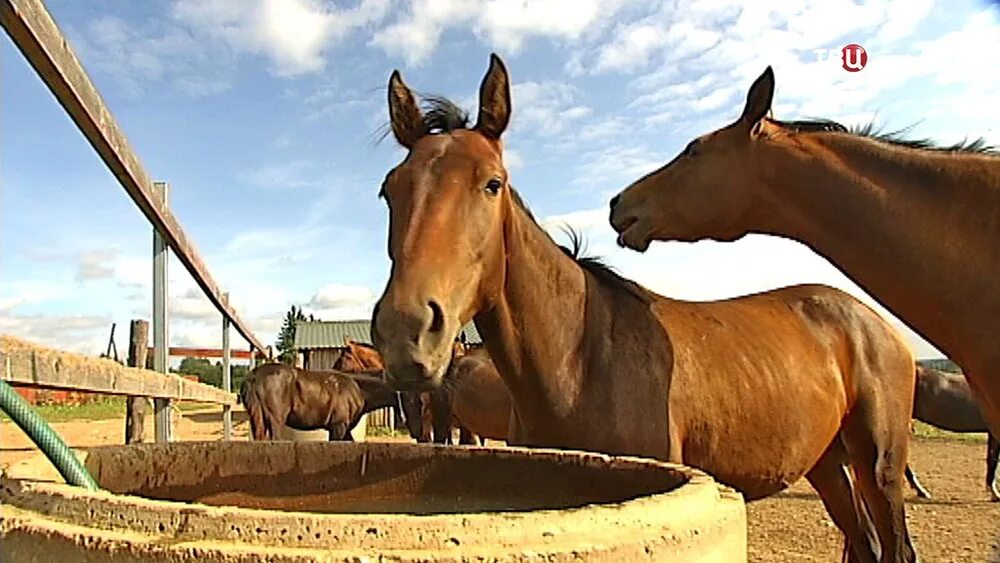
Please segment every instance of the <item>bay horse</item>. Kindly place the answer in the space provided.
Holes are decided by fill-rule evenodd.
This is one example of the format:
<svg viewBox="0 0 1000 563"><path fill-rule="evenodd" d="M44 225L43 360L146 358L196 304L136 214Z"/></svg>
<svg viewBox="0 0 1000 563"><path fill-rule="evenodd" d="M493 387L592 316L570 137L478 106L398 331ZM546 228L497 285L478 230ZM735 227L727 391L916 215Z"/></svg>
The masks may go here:
<svg viewBox="0 0 1000 563"><path fill-rule="evenodd" d="M390 279L373 312L372 337L396 389L423 390L439 386L449 363L451 343L466 322L473 319L513 401L510 444L573 449L650 457L699 467L752 500L775 494L805 475L817 490L833 520L850 540L853 560L914 561L916 556L906 527L902 480L907 456L914 381L914 358L903 338L873 310L841 290L817 285L802 285L713 302L689 302L663 297L618 275L596 259L579 256L579 244L568 257L537 222L510 183L501 139L511 115L510 80L503 62L494 54L480 87L478 119L473 127L464 112L444 98L428 98L425 113L397 70L389 78L388 97L391 132L408 154L386 176L379 194L388 206ZM861 505L847 468L856 473Z"/></svg>
<svg viewBox="0 0 1000 563"><path fill-rule="evenodd" d="M431 393L435 406L433 410L435 442L441 436L450 439L452 426L458 426L460 433L460 444L479 445L481 439L483 445L487 439L507 441L512 406L510 394L500 375L485 349L475 349L453 360L444 377L441 385Z"/></svg>
<svg viewBox="0 0 1000 563"><path fill-rule="evenodd" d="M961 374L949 373L929 368L918 366L916 374L916 385L914 399L913 418L942 429L954 432L988 432L986 460L986 487L993 501L1000 501L1000 488L996 479L998 461L1000 461L1000 445L995 434L990 431L979 407L975 401L967 382ZM921 498L931 498L930 494L921 484L907 463L906 476L911 486Z"/></svg>
<svg viewBox="0 0 1000 563"><path fill-rule="evenodd" d="M266 363L254 369L241 386L239 399L247 411L254 440L274 439L279 426L284 425L297 430L327 429L330 441L354 441L350 433L364 414L376 409L396 406L396 392L383 380L381 371L353 374L335 371L311 371L279 363Z"/></svg>
<svg viewBox="0 0 1000 563"><path fill-rule="evenodd" d="M897 133L879 134L870 125L853 131L831 120L782 122L768 117L775 89L774 73L769 66L749 89L743 112L734 123L690 141L682 153L656 171L642 177L611 199L610 223L619 234L619 244L644 252L652 241L736 240L749 233L773 234L801 242L831 262L879 302L960 365L995 435L1000 435L1000 231L1000 153L980 140L941 149L924 140L905 140Z"/></svg>
<svg viewBox="0 0 1000 563"><path fill-rule="evenodd" d="M360 342L348 339L345 343L345 349L334 363L333 369L344 371L361 371L371 369L384 369L384 364L381 357L378 352L373 346Z"/></svg>

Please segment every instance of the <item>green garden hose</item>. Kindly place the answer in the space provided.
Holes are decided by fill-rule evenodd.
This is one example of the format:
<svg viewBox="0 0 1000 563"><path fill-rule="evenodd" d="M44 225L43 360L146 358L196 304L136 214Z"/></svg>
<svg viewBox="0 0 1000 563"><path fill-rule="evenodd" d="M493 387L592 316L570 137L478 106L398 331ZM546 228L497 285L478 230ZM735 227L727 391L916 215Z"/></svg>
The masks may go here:
<svg viewBox="0 0 1000 563"><path fill-rule="evenodd" d="M42 451L55 466L67 483L91 490L98 490L99 486L73 452L54 431L7 382L0 380L0 409L14 421Z"/></svg>

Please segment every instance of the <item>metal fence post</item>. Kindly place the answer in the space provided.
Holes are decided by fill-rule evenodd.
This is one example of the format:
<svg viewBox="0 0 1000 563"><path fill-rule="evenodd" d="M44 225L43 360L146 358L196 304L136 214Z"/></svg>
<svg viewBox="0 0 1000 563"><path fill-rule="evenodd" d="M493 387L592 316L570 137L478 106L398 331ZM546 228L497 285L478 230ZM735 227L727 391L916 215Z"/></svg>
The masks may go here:
<svg viewBox="0 0 1000 563"><path fill-rule="evenodd" d="M230 319L224 311L222 326L222 378L223 390L228 393L232 392L230 361ZM232 415L231 406L227 404L223 406L223 439L228 441L232 439ZM229 292L223 293L223 300L228 308L229 303Z"/></svg>
<svg viewBox="0 0 1000 563"><path fill-rule="evenodd" d="M153 339L154 347L153 370L162 373L167 373L169 358L168 317L168 267L169 249L166 240L154 226L153 231ZM169 442L173 440L170 414L171 404L168 399L154 399L154 419L155 441L159 443ZM168 195L168 184L164 182L154 182L154 187L165 207Z"/></svg>

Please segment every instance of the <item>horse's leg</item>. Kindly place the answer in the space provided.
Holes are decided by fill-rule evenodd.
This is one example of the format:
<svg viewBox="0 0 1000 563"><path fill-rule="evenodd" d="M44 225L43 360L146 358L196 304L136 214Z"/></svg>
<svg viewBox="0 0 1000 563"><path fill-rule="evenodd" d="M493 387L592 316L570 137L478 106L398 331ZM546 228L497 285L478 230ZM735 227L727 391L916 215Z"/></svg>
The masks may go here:
<svg viewBox="0 0 1000 563"><path fill-rule="evenodd" d="M350 434L348 426L346 423L333 423L328 428L329 441L353 441L353 438Z"/></svg>
<svg viewBox="0 0 1000 563"><path fill-rule="evenodd" d="M905 475L911 487L915 490L918 497L926 499L931 499L931 494L922 485L919 481L909 465L908 463L905 468Z"/></svg>
<svg viewBox="0 0 1000 563"><path fill-rule="evenodd" d="M1000 460L1000 440L991 432L988 436L986 483L991 495L993 501L1000 502L1000 486L997 481L997 467Z"/></svg>
<svg viewBox="0 0 1000 563"><path fill-rule="evenodd" d="M857 479L857 484L871 514L881 545L881 561L904 562L916 561L916 552L906 526L902 481L908 456L909 435L908 430L909 414L893 413L891 408L881 408L873 397L865 396L860 399L846 421L846 430L842 433Z"/></svg>
<svg viewBox="0 0 1000 563"><path fill-rule="evenodd" d="M475 437L471 431L463 426L459 426L459 445L477 445Z"/></svg>
<svg viewBox="0 0 1000 563"><path fill-rule="evenodd" d="M847 476L844 464L847 456L842 443L838 437L806 476L819 495L831 518L844 535L847 542L845 548L851 550L846 560L852 563L872 563L878 560L878 544L875 534L875 530L863 506L857 506L852 484Z"/></svg>

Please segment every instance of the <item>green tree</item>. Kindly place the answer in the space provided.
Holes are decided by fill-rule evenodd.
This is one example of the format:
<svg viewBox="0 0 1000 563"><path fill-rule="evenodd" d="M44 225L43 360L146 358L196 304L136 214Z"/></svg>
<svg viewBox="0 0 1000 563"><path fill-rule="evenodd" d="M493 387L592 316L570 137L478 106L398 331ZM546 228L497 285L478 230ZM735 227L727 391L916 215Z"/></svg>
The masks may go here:
<svg viewBox="0 0 1000 563"><path fill-rule="evenodd" d="M207 359L186 357L182 360L177 369L177 373L188 375L197 375L201 381L208 383L217 380L221 382L221 366L217 368Z"/></svg>
<svg viewBox="0 0 1000 563"><path fill-rule="evenodd" d="M193 375L197 375L202 382L222 389L222 365L220 360L213 364L207 359L186 357L182 360L176 371L182 374ZM239 387L247 376L249 372L248 366L240 364L236 365L231 364L231 390L234 392L238 391Z"/></svg>
<svg viewBox="0 0 1000 563"><path fill-rule="evenodd" d="M287 364L294 365L295 361L295 346L294 348L296 323L299 321L305 321L307 318L302 309L292 305L290 309L286 314L282 327L279 333L276 345L279 361ZM312 314L308 320L313 320Z"/></svg>

